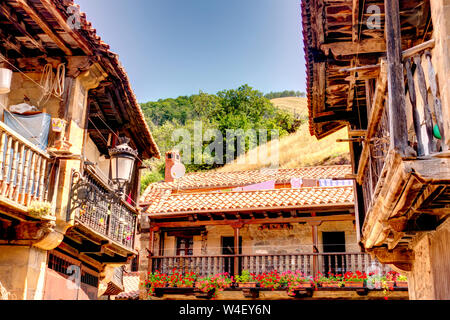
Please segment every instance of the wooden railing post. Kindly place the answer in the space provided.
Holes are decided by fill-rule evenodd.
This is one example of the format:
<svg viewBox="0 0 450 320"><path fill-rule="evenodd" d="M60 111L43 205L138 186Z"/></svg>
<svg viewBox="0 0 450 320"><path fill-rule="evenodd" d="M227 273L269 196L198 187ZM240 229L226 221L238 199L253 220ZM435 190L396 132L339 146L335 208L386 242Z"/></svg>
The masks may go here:
<svg viewBox="0 0 450 320"><path fill-rule="evenodd" d="M389 111L389 121L391 144L391 148L399 152L402 156L406 155L408 144L408 135L406 113L406 101L405 94L404 77L402 60L401 31L399 7L399 1L395 0L384 0L385 6L385 26L386 40L388 71L387 73L388 77Z"/></svg>

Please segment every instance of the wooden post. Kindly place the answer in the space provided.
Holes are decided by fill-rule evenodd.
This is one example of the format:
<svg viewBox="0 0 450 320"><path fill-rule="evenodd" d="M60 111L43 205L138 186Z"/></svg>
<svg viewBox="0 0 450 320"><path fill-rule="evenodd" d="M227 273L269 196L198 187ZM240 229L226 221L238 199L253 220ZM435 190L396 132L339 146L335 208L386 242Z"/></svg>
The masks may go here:
<svg viewBox="0 0 450 320"><path fill-rule="evenodd" d="M154 248L155 236L155 232L159 231L159 228L157 227L150 227L149 247L149 253L148 268L148 272L153 272L153 261L152 256L154 256Z"/></svg>
<svg viewBox="0 0 450 320"><path fill-rule="evenodd" d="M318 228L322 223L322 221L311 221L308 223L312 228L312 235L313 249L313 253L319 253L319 249L318 248L319 244L318 233ZM317 274L319 270L318 257L317 255L313 255L313 269L312 267L313 272L313 276L317 275ZM316 214L312 212L312 216L316 216Z"/></svg>
<svg viewBox="0 0 450 320"><path fill-rule="evenodd" d="M233 224L232 226L234 230L234 272L235 276L240 274L239 265L239 256L240 252L239 247L240 249L240 230L243 226L243 223Z"/></svg>
<svg viewBox="0 0 450 320"><path fill-rule="evenodd" d="M385 27L387 55L388 69L387 73L388 77L389 109L389 118L391 145L391 149L394 149L403 156L405 156L408 144L408 137L406 113L405 107L406 107L405 91L402 58L401 35L401 30L399 8L399 2L396 0L384 0L385 6L385 17L386 23Z"/></svg>

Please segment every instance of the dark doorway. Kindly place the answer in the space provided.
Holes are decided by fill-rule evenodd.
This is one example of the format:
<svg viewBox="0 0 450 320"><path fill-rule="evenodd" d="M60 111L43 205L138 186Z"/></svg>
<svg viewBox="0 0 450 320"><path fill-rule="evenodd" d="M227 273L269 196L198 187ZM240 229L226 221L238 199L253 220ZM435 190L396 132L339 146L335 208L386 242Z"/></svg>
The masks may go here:
<svg viewBox="0 0 450 320"><path fill-rule="evenodd" d="M322 232L323 247L323 251L325 254L323 257L323 270L326 276L330 272L334 274L343 274L345 271L345 267L346 263L344 255L326 255L326 253L345 253L346 249L345 240L345 232Z"/></svg>
<svg viewBox="0 0 450 320"><path fill-rule="evenodd" d="M222 237L222 255L235 255L234 241L234 237ZM225 258L224 261L224 271L230 273L228 274L233 275L235 274L234 265L234 258L230 257L231 258ZM242 237L240 237L239 240L239 254L242 254ZM241 267L241 261L239 261L239 270L237 271L240 271Z"/></svg>

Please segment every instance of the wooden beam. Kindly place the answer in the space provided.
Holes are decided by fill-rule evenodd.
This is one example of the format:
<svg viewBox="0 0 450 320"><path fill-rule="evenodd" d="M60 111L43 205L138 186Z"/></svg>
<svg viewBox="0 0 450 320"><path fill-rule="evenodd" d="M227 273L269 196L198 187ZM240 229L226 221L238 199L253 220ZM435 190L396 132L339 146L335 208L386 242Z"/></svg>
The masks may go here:
<svg viewBox="0 0 450 320"><path fill-rule="evenodd" d="M402 59L401 34L401 29L399 7L399 2L396 0L384 0L385 4L386 24L385 28L386 34L386 46L387 52L388 72L389 112L389 122L391 143L390 147L396 150L401 155L405 157L408 145L408 134L406 114L406 105L405 92L404 77Z"/></svg>
<svg viewBox="0 0 450 320"><path fill-rule="evenodd" d="M327 115L318 115L313 119L314 123L321 123L335 121L349 121L349 120L354 118L354 113L351 111L334 111L336 112L332 112L325 114Z"/></svg>
<svg viewBox="0 0 450 320"><path fill-rule="evenodd" d="M422 52L429 49L433 49L435 46L435 41L436 40L432 39L431 40L424 42L416 46L403 51L402 55L402 59L405 60L409 59L409 58L413 57L421 52Z"/></svg>
<svg viewBox="0 0 450 320"><path fill-rule="evenodd" d="M377 81L370 114L366 136L367 141L370 141L375 135L379 124L382 118L384 110L384 106L385 96L387 85L387 64L385 60L381 58L380 67L380 74ZM357 174L357 183L362 184L365 171L367 167L368 162L370 153L370 146L368 142L365 142L363 148L360 159Z"/></svg>
<svg viewBox="0 0 450 320"><path fill-rule="evenodd" d="M3 30L0 29L0 37L7 47L17 52L21 55L24 56L22 45L11 35L6 35Z"/></svg>
<svg viewBox="0 0 450 320"><path fill-rule="evenodd" d="M110 91L108 90L106 90L106 95L110 105L114 113L114 115L118 123L121 125L123 124L122 115L121 111L120 113L116 106Z"/></svg>
<svg viewBox="0 0 450 320"><path fill-rule="evenodd" d="M388 243L388 250L392 250L397 247L398 244L403 237L404 237L405 233L403 232L393 232L394 236L393 239L389 240Z"/></svg>
<svg viewBox="0 0 450 320"><path fill-rule="evenodd" d="M386 52L386 44L383 39L370 39L368 40L363 40L359 42L337 42L326 44L322 44L319 48L327 54L330 49L334 56L343 56L360 54L377 53L381 53Z"/></svg>
<svg viewBox="0 0 450 320"><path fill-rule="evenodd" d="M123 115L126 122L129 122L130 120L130 118L127 112L127 108L123 105L122 99L116 86L113 86L114 90L115 96L118 102L120 110L121 110ZM130 109L129 107L128 109Z"/></svg>
<svg viewBox="0 0 450 320"><path fill-rule="evenodd" d="M380 262L384 264L395 264L399 263L404 264L412 264L415 258L414 255L414 251L403 248L399 248L392 250L388 250L385 248L376 248L374 249L367 250L371 255L375 255Z"/></svg>
<svg viewBox="0 0 450 320"><path fill-rule="evenodd" d="M365 137L367 133L367 130L349 130L348 133L349 137Z"/></svg>
<svg viewBox="0 0 450 320"><path fill-rule="evenodd" d="M59 25L65 32L69 34L84 52L88 55L93 55L94 53L90 47L86 40L67 24L67 17L63 17L60 11L55 7L54 3L50 0L40 0L45 9L50 13Z"/></svg>
<svg viewBox="0 0 450 320"><path fill-rule="evenodd" d="M18 17L17 16L12 10L6 3L1 3L0 6L0 11L15 27L19 32L23 34L23 36L27 37L34 46L44 53L47 53L41 40L36 38L32 35L30 33L23 22L24 21L19 21Z"/></svg>
<svg viewBox="0 0 450 320"><path fill-rule="evenodd" d="M17 0L17 2L22 9L36 22L39 26L55 43L66 55L71 56L72 52L66 45L63 39L57 34L52 31L52 27L48 25L48 24L35 9L30 6L26 0Z"/></svg>
<svg viewBox="0 0 450 320"><path fill-rule="evenodd" d="M242 219L241 222L247 224L265 224L269 223L273 224L282 223L299 223L303 222L326 221L354 221L355 217L353 215L348 214L346 215L323 216L309 217L283 218L263 219ZM158 222L157 220L151 219L152 225L162 227L160 228L175 227L202 226L221 225L231 225L237 222L232 220L226 221L222 220L218 221L199 221L191 222L187 221L167 222Z"/></svg>

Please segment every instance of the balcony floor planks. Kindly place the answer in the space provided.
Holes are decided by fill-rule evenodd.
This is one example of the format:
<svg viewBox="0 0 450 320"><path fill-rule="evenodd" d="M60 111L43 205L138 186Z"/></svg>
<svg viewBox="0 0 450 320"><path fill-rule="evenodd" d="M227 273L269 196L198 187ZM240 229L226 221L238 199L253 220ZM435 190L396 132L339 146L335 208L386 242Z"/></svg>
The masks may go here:
<svg viewBox="0 0 450 320"><path fill-rule="evenodd" d="M110 244L110 250L124 257L126 257L129 255L133 255L137 254L137 252L131 248L129 248L121 244L94 230L88 226L87 226L77 219L75 227L79 230L77 231L85 232L91 236L92 236L100 242L105 240L109 242Z"/></svg>
<svg viewBox="0 0 450 320"><path fill-rule="evenodd" d="M422 197L424 190L423 188L429 185L440 186L438 185L450 186L450 159L446 158L438 158L432 157L422 160L413 160L409 159L403 160L394 151L388 155L383 173L385 172L385 178L378 181L376 188L376 198L372 207L367 214L367 218L363 228L363 240L367 248L381 245L386 242L390 230L386 228L384 222L391 218L404 215L408 213L414 204L414 209L426 209L421 207L428 197ZM444 216L445 212L443 207L442 213ZM434 209L435 216L438 209ZM391 181L391 183L386 183L386 181Z"/></svg>

